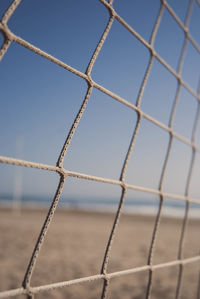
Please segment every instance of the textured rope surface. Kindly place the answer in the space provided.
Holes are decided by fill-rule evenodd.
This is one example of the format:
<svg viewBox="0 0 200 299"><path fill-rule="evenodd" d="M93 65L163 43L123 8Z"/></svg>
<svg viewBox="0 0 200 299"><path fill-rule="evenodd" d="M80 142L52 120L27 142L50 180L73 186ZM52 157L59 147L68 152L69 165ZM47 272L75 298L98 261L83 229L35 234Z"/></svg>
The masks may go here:
<svg viewBox="0 0 200 299"><path fill-rule="evenodd" d="M65 141L55 166L0 156L0 163L5 163L19 166L36 168L50 171L57 172L60 178L55 195L43 225L25 273L22 288L0 292L0 298L4 298L14 296L21 294L26 294L28 298L33 298L35 294L45 291L91 281L103 279L104 283L101 298L106 298L110 280L114 277L145 271L148 271L148 283L146 291L146 299L151 297L152 280L154 271L158 269L175 266L179 266L179 270L176 291L176 298L179 298L183 272L185 264L191 263L200 262L200 256L195 256L187 259L183 259L183 252L185 233L188 220L188 214L191 203L200 204L200 199L189 197L190 183L195 161L196 154L200 151L200 147L195 144L195 138L200 111L200 83L197 91L193 90L181 77L181 72L186 52L188 40L200 55L200 47L190 34L189 29L189 23L191 14L195 1L190 0L187 11L187 15L183 24L168 3L164 0L160 0L160 8L149 41L144 40L113 8L113 1L99 0L108 11L110 16L107 24L87 67L86 73L84 73L68 65L24 40L9 30L7 23L22 0L15 0L8 9L3 16L0 23L0 30L4 38L4 42L0 49L0 61L9 48L10 44L14 42L32 51L85 80L88 86L83 102ZM31 278L46 234L52 220L64 186L65 179L69 176L99 182L121 186L121 197L109 238L107 244L100 274L52 284L35 287L31 287ZM135 111L137 114L137 121L125 157L119 180L114 180L71 171L63 168L63 162L74 134L90 99L91 93L94 88L108 95L115 100ZM92 79L91 74L93 67L105 41L110 32L114 20L118 21L121 25L129 31L133 36L149 50L150 56L146 70L136 101L136 106L123 98L100 85ZM128 189L137 190L158 195L160 199L149 251L148 260L146 265L117 272L109 273L107 271L109 261L112 251L112 246L120 219L121 213L125 198L125 195ZM169 139L167 151L164 161L158 189L152 189L128 184L124 181L127 168L137 137L141 122L143 118L148 120L169 134ZM144 92L154 60L159 61L177 80L177 88L170 116L170 120L168 126L145 113L140 108ZM154 265L154 250L164 203L164 198L169 198L185 202L185 212L179 244L179 249L177 260L166 263ZM184 42L180 56L177 70L175 70L154 50L154 43L159 26L165 9L168 11L185 35ZM175 139L179 140L184 144L188 145L192 150L192 155L188 172L184 195L163 192L163 184L169 159L171 153L172 145ZM180 94L180 90L182 86L192 95L196 98L198 104L198 108L196 113L191 140L184 137L173 130L173 126L174 118ZM199 1L195 2L200 5Z"/></svg>

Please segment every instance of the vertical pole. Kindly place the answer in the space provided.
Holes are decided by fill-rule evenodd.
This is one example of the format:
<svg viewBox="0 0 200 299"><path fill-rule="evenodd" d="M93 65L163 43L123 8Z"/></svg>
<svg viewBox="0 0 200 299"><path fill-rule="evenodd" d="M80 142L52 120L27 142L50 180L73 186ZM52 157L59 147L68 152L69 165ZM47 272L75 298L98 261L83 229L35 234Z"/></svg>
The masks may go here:
<svg viewBox="0 0 200 299"><path fill-rule="evenodd" d="M21 206L22 188L22 168L19 166L15 166L14 179L13 198L13 212L17 214L20 214L21 212ZM16 140L16 157L22 158L23 154L24 143L24 139L23 136L18 136Z"/></svg>

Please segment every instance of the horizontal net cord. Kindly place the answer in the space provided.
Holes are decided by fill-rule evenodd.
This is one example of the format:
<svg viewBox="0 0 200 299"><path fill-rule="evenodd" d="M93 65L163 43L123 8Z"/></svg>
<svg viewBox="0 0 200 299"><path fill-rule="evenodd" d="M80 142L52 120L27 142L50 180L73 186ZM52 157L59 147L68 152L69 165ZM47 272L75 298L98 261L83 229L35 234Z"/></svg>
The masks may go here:
<svg viewBox="0 0 200 299"><path fill-rule="evenodd" d="M94 83L94 87L95 87L106 94L123 104L130 108L132 108L135 112L139 113L140 116L145 118L157 126L163 129L173 135L178 139L184 143L189 145L194 148L196 149L194 150L200 151L200 148L196 146L194 142L192 142L188 139L181 135L177 133L169 126L168 126L142 111L142 110L133 104L132 104L121 97L110 91L100 85L96 83ZM198 94L195 97L199 103L200 100L200 95Z"/></svg>
<svg viewBox="0 0 200 299"><path fill-rule="evenodd" d="M52 289L52 285L56 285L56 288L64 286L69 286L73 284L77 284L87 282L91 282L95 280L102 279L107 278L105 279L110 279L121 276L150 270L155 271L164 268L176 266L181 264L184 265L197 262L200 261L200 255L188 258L187 258L180 260L176 260L164 263L156 264L151 266L147 265L119 271L116 271L111 273L92 275L94 276L85 277L64 282L52 284L36 287L34 287L35 293L37 293L41 291L46 290L54 289L54 286Z"/></svg>
<svg viewBox="0 0 200 299"><path fill-rule="evenodd" d="M33 162L18 159L1 156L0 157L0 163L4 163L12 165L34 168L43 170L47 170L56 172L67 177L67 176L72 177L79 178L87 180L94 181L101 183L105 183L122 186L123 187L127 189L131 189L147 193L150 193L163 196L163 197L168 198L175 199L183 201L189 201L192 203L200 204L200 199L191 197L189 196L165 192L159 190L146 187L139 186L126 183L119 180L110 179L108 178L90 175L78 172L71 171L66 169L50 165Z"/></svg>
<svg viewBox="0 0 200 299"><path fill-rule="evenodd" d="M99 274L81 278L66 281L39 286L34 287L30 287L30 289L31 293L36 294L41 292L69 286L78 284L83 283L91 282L97 280L105 279L110 279L121 276L126 275L147 271L151 270L154 271L164 268L176 266L180 265L184 265L194 263L200 261L200 257L199 255L197 256L191 257L180 260L176 260L164 263L157 264L149 266L149 265L123 270L105 274ZM14 296L22 294L27 294L27 290L23 288L19 288L11 290L0 292L0 298L5 298Z"/></svg>
<svg viewBox="0 0 200 299"><path fill-rule="evenodd" d="M20 37L11 32L10 31L7 26L2 26L2 30L0 26L0 29L9 37L7 38L34 52L54 63L76 75L84 79L88 82L93 86L99 89L102 88L106 91L106 88L103 87L94 81L93 81L91 77L71 66L56 58L50 54L33 45ZM174 75L181 84L182 85L196 98L200 101L200 95L195 92L182 78L160 55L156 53L156 52L150 44L144 40L145 42L145 46L149 49L151 54L173 75ZM118 15L117 14L116 18L118 21L136 37L141 41L143 41L143 38L127 23ZM113 93L114 97L122 98L117 95L118 94Z"/></svg>
<svg viewBox="0 0 200 299"><path fill-rule="evenodd" d="M52 62L61 67L82 78L86 80L86 81L90 81L90 78L84 73L72 67L58 59L51 55L46 52L43 51L39 48L35 46L23 39L17 36L9 30L9 28L5 25L0 22L0 31L2 31L7 38L11 41L13 41L41 56Z"/></svg>
<svg viewBox="0 0 200 299"><path fill-rule="evenodd" d="M133 104L132 104L126 100L100 85L94 82L92 83L94 87L113 98L119 102L131 108L142 116L157 126L163 129L168 132L181 141L186 144L190 146L196 150L196 151L200 152L200 147L196 146L194 142L192 142L188 139L181 135L177 133L169 126L168 126L142 111L142 110ZM195 96L198 101L200 101L200 94L198 94ZM88 76L82 73L82 75L86 76L86 77ZM67 64L66 67L67 69Z"/></svg>
<svg viewBox="0 0 200 299"><path fill-rule="evenodd" d="M95 87L100 90L109 95L110 95L110 91L105 88L94 81L93 81L91 77L84 73L56 58L50 54L33 45L25 40L16 35L11 32L10 31L7 26L0 26L0 30L2 30L10 40L12 40L18 43L28 49L56 64L63 68L80 77L86 80L91 86ZM152 51L153 51L153 56L158 59L163 66L167 68L170 73L176 77L181 84L182 85L196 98L200 101L200 95L193 90L181 77L170 65L168 65L166 61L157 54L150 44L146 42L149 46L145 45ZM136 106L132 104L126 100L116 94L112 92L111 92L114 98L121 100L128 106L129 106L135 110L137 110ZM118 20L132 33L136 33L133 28L128 25L120 16L118 16Z"/></svg>
<svg viewBox="0 0 200 299"><path fill-rule="evenodd" d="M61 169L59 167L53 166L46 164L34 162L29 161L25 160L3 156L0 156L0 163L4 163L12 165L21 166L27 167L40 169L43 170L56 171L61 172Z"/></svg>
<svg viewBox="0 0 200 299"><path fill-rule="evenodd" d="M192 142L186 138L179 134L178 134L168 126L149 115L144 112L139 108L133 104L114 93L104 87L93 81L90 77L83 73L73 68L57 59L36 47L24 41L25 43L30 45L33 51L42 56L55 63L87 81L90 85L94 87L113 98L114 99L130 108L131 108L138 113L140 113L142 117L143 117L150 121L159 127L164 129L172 134L178 139L182 141L184 143L190 145L190 146L196 148L194 149L200 152L200 148L199 148ZM200 100L200 94L195 93L185 82L181 80L181 85L183 85L199 102ZM179 78L180 78L180 75L175 76ZM42 51L44 55L41 54ZM29 50L31 50L30 47Z"/></svg>
<svg viewBox="0 0 200 299"><path fill-rule="evenodd" d="M20 41L25 43L28 49L33 51L42 56L55 63L87 81L90 85L96 88L116 100L130 108L131 108L138 113L143 117L150 121L159 127L164 129L172 134L178 139L194 148L198 151L200 152L200 148L199 148L192 142L186 138L181 135L176 133L173 129L144 112L139 108L133 104L114 93L102 86L95 82L87 75L79 71L64 63L52 56L30 44L20 38L19 39ZM181 78L179 74L174 71L172 71L177 78L177 79L181 81L180 84L184 86L199 102L200 100L200 94L197 93L192 90ZM161 57L160 59L161 59L163 64L167 65ZM25 46L24 44L21 45ZM157 56L154 57L158 58Z"/></svg>
<svg viewBox="0 0 200 299"><path fill-rule="evenodd" d="M28 42L20 37L11 32L7 26L7 25L1 23L0 26L0 30L12 41L14 41L34 52L56 64L66 69L89 82L92 86L97 87L94 85L98 84L93 81L90 77L65 63L44 51ZM185 88L195 97L199 100L200 100L200 95L197 94L181 77L161 56L157 53L150 43L143 39L141 35L134 30L126 21L115 12L114 17L131 33L150 50L150 52L154 57L158 59L163 66L178 79ZM101 0L99 1L106 6L112 7L106 2L107 1ZM198 52L200 52L200 47L198 47ZM187 28L184 26L183 24L184 28ZM113 13L113 8L112 11Z"/></svg>

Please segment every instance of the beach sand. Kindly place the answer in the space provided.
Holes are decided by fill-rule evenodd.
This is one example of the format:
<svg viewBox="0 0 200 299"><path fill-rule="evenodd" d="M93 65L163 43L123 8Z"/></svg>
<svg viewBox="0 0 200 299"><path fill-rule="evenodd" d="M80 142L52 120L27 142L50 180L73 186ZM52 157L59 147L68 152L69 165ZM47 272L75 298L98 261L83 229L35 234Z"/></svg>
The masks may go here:
<svg viewBox="0 0 200 299"><path fill-rule="evenodd" d="M111 213L102 213L74 210L57 210L45 239L31 281L31 286L36 286L99 274L107 242L115 215ZM21 287L24 275L32 252L46 214L47 210L29 209L23 209L20 215L4 208L0 213L0 291ZM145 216L122 214L111 252L108 267L108 273L147 265L148 254L155 218L151 216ZM181 231L182 219L162 218L154 252L153 264L163 263L177 259L178 251L178 245ZM133 298L137 299L145 298L149 271L144 271L110 279L108 298ZM37 294L34 298L100 298L103 284L102 280L92 281ZM153 271L152 298L175 298L175 294L178 276L179 266L164 268ZM183 272L183 277L180 294L180 298L197 298L200 262L184 265ZM187 228L183 255L185 259L199 254L199 247L200 243L199 232L200 221L190 220ZM26 298L21 295L15 298Z"/></svg>

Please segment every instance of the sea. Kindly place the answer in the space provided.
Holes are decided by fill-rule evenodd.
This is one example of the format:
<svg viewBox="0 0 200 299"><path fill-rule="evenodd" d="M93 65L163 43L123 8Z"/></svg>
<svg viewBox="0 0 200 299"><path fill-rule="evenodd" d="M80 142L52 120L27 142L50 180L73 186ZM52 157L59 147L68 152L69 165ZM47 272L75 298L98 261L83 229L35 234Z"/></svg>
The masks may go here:
<svg viewBox="0 0 200 299"><path fill-rule="evenodd" d="M60 208L75 210L94 211L114 213L117 209L119 204L119 199L114 198L110 198L90 197L85 198L81 197L75 197L61 197L59 201L58 206ZM0 194L0 207L12 207L16 205L20 205L25 207L36 208L45 208L51 205L53 198L45 196L38 196L26 195L21 197L16 200L12 195L6 194ZM123 212L125 213L141 215L156 215L159 205L159 199L152 200L145 198L126 198L124 202L123 208ZM169 217L177 218L181 218L184 216L186 204L185 201L179 200L169 200L165 199L162 211L162 215ZM189 214L190 217L200 219L200 204L196 204L190 203Z"/></svg>

